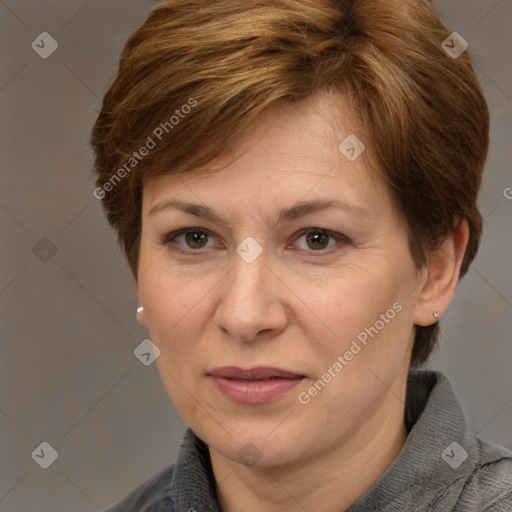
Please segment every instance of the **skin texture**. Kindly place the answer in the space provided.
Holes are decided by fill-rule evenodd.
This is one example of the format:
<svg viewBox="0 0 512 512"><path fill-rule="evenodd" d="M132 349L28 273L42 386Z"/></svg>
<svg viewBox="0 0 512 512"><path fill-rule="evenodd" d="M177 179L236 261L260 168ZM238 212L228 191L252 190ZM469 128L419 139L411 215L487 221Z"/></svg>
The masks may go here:
<svg viewBox="0 0 512 512"><path fill-rule="evenodd" d="M276 105L256 118L214 165L219 171L211 175L159 176L144 183L141 244L137 289L144 311L137 317L149 328L153 342L162 350L157 365L169 396L186 422L209 446L222 511L264 511L321 510L325 512L345 510L376 482L397 456L405 441L404 400L415 326L434 323L433 310L443 315L453 296L468 235L466 222L459 222L424 269L416 269L411 258L405 225L375 169L370 142L345 98L324 92L292 105ZM305 379L288 393L266 404L240 404L227 399L206 374L215 367L234 365L245 369L268 365L305 375ZM294 220L277 222L278 210L314 199L338 199L357 206L367 213L360 215L333 207ZM149 216L154 206L171 198L208 206L227 220L227 225L169 208ZM365 329L375 325L384 313L387 320L374 336L337 372L332 367ZM337 147L351 133L367 144L363 154L351 163ZM253 237L264 250L254 262L248 264L235 250L246 237ZM191 233L164 244L167 234L182 228L202 228L212 234L201 241ZM331 380L305 404L297 399L327 373L330 368ZM348 241L318 234L318 228L346 236ZM250 464L240 460L240 449L253 455ZM317 230L317 237L309 240L303 229ZM385 315L395 305L395 316Z"/></svg>

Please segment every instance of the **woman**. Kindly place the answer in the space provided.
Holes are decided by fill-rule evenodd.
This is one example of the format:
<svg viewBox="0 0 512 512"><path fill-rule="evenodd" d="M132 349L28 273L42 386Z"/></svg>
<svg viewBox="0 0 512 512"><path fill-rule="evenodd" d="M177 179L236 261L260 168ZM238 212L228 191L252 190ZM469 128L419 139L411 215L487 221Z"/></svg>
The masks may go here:
<svg viewBox="0 0 512 512"><path fill-rule="evenodd" d="M173 403L188 425L177 462L138 486L108 512L127 511L407 511L512 511L512 452L472 436L452 388L443 374L419 369L434 348L440 319L450 304L459 281L476 255L482 224L476 201L488 148L489 114L462 39L445 28L431 3L420 0L218 0L168 0L157 7L125 46L117 77L107 93L93 131L97 196L117 233L132 270L141 304L137 319L149 328L161 377Z"/></svg>

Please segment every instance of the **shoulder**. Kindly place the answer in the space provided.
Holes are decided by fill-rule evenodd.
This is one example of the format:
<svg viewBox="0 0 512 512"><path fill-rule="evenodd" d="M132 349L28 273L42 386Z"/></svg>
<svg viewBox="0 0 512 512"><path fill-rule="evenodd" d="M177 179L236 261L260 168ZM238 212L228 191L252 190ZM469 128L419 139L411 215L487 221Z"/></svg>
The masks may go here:
<svg viewBox="0 0 512 512"><path fill-rule="evenodd" d="M512 452L501 446L487 442L479 438L475 438L479 447L480 455L479 461L475 466L470 474L460 482L461 486L460 494L457 500L457 510L476 510L484 512L499 512L512 511Z"/></svg>
<svg viewBox="0 0 512 512"><path fill-rule="evenodd" d="M212 471L208 446L189 429L188 427L181 440L176 463L166 467L140 484L120 501L103 512L169 512L193 510L206 510L220 512L216 498L215 480Z"/></svg>
<svg viewBox="0 0 512 512"><path fill-rule="evenodd" d="M105 510L104 512L159 512L158 505L163 503L168 496L173 478L175 467L175 463L161 470L137 486L118 502ZM165 512L172 512L173 508L170 508L170 502Z"/></svg>
<svg viewBox="0 0 512 512"><path fill-rule="evenodd" d="M406 489L408 510L467 512L512 512L512 452L505 447L484 440L471 433L465 413L448 379L441 372L419 371L411 374L408 385L406 421L410 426L410 432L401 455L394 465L400 472L391 473L402 488ZM404 477L404 472L411 476Z"/></svg>

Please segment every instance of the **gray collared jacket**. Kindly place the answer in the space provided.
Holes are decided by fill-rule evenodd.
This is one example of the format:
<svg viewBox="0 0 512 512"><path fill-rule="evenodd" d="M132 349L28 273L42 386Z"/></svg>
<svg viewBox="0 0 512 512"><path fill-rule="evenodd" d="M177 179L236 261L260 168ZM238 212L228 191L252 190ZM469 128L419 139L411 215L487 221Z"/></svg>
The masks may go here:
<svg viewBox="0 0 512 512"><path fill-rule="evenodd" d="M424 370L412 370L408 382L405 417L408 433L406 443L393 463L381 477L347 512L512 512L512 452L498 445L486 442L470 433L465 415L448 380L442 373ZM188 428L181 443L177 462L154 475L135 488L121 501L104 512L221 512L216 496L215 483L207 445Z"/></svg>

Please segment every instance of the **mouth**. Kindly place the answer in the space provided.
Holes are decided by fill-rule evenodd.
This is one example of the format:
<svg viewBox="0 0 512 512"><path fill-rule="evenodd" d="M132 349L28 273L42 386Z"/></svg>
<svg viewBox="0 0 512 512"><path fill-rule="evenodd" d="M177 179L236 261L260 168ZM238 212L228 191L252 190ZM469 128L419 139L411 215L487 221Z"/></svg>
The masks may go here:
<svg viewBox="0 0 512 512"><path fill-rule="evenodd" d="M231 366L227 367L217 368L207 373L207 375L221 392L230 400L241 403L253 404L268 403L286 394L306 378L306 376L278 368L264 367L245 369Z"/></svg>

